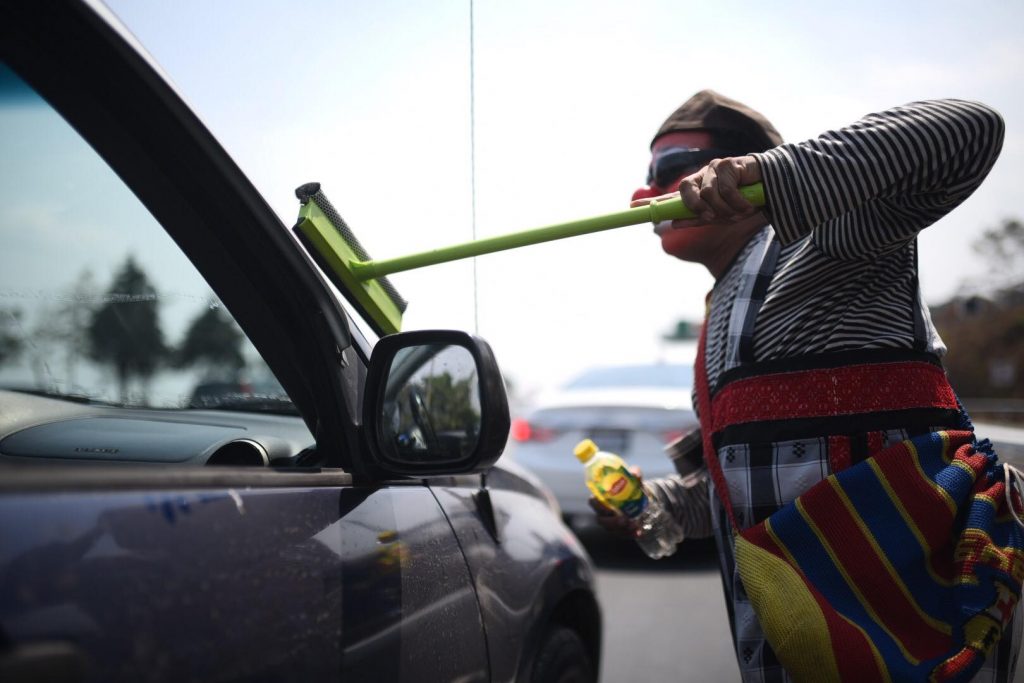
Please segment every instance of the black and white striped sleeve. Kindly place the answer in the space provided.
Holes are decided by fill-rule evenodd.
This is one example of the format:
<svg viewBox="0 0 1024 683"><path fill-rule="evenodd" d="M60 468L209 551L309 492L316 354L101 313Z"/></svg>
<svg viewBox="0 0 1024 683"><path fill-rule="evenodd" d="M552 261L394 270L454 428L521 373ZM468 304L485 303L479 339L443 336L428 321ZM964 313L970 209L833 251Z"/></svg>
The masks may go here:
<svg viewBox="0 0 1024 683"><path fill-rule="evenodd" d="M713 528L709 498L708 477L707 471L704 467L688 475L673 474L668 476L644 481L646 486L675 520L680 523L685 538L706 538L712 536Z"/></svg>
<svg viewBox="0 0 1024 683"><path fill-rule="evenodd" d="M913 103L867 116L852 125L801 143L786 144L756 155L760 162L772 223L783 244L789 244L813 231L813 240L820 250L833 258L856 259L897 249L965 200L984 180L1002 149L1004 122L996 111L980 103L949 99Z"/></svg>

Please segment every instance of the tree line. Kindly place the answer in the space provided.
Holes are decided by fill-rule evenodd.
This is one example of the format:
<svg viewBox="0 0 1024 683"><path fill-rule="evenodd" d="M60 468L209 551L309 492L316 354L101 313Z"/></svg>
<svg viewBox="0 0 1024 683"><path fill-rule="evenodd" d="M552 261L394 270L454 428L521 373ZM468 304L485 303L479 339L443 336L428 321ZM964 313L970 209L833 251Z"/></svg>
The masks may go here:
<svg viewBox="0 0 1024 683"><path fill-rule="evenodd" d="M974 244L977 280L962 287L962 292L949 301L931 308L933 321L940 335L949 347L944 363L953 385L963 397L1024 400L1024 224L1018 219L1006 219L1000 225L986 230Z"/></svg>
<svg viewBox="0 0 1024 683"><path fill-rule="evenodd" d="M0 366L24 356L31 346L37 350L30 362L49 363L54 361L57 347L63 348L65 365L64 373L69 383L74 384L75 366L82 356L111 371L116 380L121 402L128 402L130 384L136 382L145 387L159 369L198 367L227 376L237 375L247 363L242 351L245 338L235 322L218 303L210 303L191 320L179 345L169 344L159 321L160 296L152 281L130 255L116 272L110 285L103 294L98 295L91 274L83 273L67 296L60 298L42 314L31 332L26 330L24 312L15 307L0 308Z"/></svg>

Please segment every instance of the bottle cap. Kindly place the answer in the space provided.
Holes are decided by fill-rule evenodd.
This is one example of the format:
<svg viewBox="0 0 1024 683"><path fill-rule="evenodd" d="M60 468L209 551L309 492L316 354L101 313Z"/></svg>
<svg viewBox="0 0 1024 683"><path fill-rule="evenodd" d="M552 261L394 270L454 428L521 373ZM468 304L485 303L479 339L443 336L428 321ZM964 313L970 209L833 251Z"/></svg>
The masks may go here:
<svg viewBox="0 0 1024 683"><path fill-rule="evenodd" d="M582 462L589 460L599 449L595 442L590 439L585 439L576 445L574 452L575 456Z"/></svg>

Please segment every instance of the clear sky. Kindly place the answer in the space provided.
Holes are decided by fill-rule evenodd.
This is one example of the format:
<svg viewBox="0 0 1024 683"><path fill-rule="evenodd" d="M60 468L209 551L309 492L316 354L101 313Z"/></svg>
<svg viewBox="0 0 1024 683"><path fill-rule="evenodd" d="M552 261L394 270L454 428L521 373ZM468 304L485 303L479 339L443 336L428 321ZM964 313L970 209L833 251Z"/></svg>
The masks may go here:
<svg viewBox="0 0 1024 683"><path fill-rule="evenodd" d="M1005 218L1024 216L1019 185L1024 169L1024 2L796 2L548 0L475 0L473 6L475 126L471 126L470 1L466 0L310 0L300 3L230 0L110 0L108 4L145 45L289 227L296 217L295 186L316 180L373 257L385 258L473 239L471 161L475 155L476 236L485 237L621 209L644 178L649 140L663 119L693 92L710 86L767 114L788 140L800 140L853 121L868 112L922 98L957 97L982 100L1000 111L1008 123L1003 155L984 186L961 207L922 235L920 264L926 301L940 303L984 271L969 248L980 232ZM677 353L659 339L679 318L699 319L712 280L702 268L663 256L649 226L637 226L478 258L475 279L471 261L439 266L390 278L410 303L404 328L449 327L475 330L491 342L506 373L525 391L550 385L589 365L654 359Z"/></svg>

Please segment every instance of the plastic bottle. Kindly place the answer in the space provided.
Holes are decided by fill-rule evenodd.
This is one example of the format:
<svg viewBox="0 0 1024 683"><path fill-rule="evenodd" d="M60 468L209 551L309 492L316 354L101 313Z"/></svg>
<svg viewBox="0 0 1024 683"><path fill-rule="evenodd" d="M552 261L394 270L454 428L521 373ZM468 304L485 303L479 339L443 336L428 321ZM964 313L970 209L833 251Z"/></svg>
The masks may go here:
<svg viewBox="0 0 1024 683"><path fill-rule="evenodd" d="M629 469L626 463L620 456L599 450L595 442L585 438L574 449L575 456L584 464L586 485L597 499L631 520L637 542L647 555L655 559L672 555L683 538L682 528L646 489L641 482Z"/></svg>

